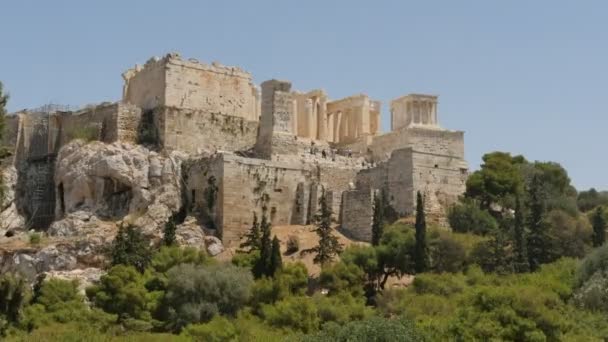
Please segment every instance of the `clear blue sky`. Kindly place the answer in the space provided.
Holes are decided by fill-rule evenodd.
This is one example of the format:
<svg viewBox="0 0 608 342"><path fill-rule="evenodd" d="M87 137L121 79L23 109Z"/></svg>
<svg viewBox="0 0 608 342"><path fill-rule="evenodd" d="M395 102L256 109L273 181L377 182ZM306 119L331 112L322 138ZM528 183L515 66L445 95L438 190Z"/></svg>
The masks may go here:
<svg viewBox="0 0 608 342"><path fill-rule="evenodd" d="M291 80L295 89L324 88L333 99L363 92L383 102L383 128L389 128L388 106L391 99L410 92L440 94L439 121L445 128L465 130L466 157L472 168L477 168L484 153L498 149L524 155L529 159L557 161L565 166L578 189L594 187L608 190L608 160L605 155L608 125L608 2L604 1L299 1L61 1L6 0L0 6L0 79L11 93L10 112L51 102L76 105L119 100L122 86L121 72L137 63L143 63L152 56L178 50L183 56L241 66L252 73L256 83L272 78Z"/></svg>

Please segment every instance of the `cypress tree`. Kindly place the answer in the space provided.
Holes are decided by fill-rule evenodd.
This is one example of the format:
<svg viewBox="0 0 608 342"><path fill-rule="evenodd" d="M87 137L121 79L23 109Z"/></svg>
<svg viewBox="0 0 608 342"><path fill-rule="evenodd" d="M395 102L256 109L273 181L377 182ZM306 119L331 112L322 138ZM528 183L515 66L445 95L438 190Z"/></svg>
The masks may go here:
<svg viewBox="0 0 608 342"><path fill-rule="evenodd" d="M249 231L245 236L245 241L240 244L239 248L247 248L246 252L250 253L255 250L260 250L261 246L260 225L259 225L256 213L254 211L253 216L253 222L251 227Z"/></svg>
<svg viewBox="0 0 608 342"><path fill-rule="evenodd" d="M315 216L316 226L315 231L319 238L319 242L317 246L303 251L304 253L315 252L316 254L313 260L314 262L323 266L332 261L337 254L341 253L342 249L342 244L340 244L337 237L333 233L331 226L331 216L332 212L331 209L327 203L326 193L324 189L319 201L320 207L320 212Z"/></svg>
<svg viewBox="0 0 608 342"><path fill-rule="evenodd" d="M606 221L604 216L604 212L602 206L598 206L593 215L592 220L593 230L592 241L594 247L598 247L604 244L606 239Z"/></svg>
<svg viewBox="0 0 608 342"><path fill-rule="evenodd" d="M262 219L260 225L261 232L260 249L260 257L256 263L253 270L254 276L257 278L271 275L270 268L270 263L272 252L272 243L270 238L271 232L271 224L269 223L265 214L263 214Z"/></svg>
<svg viewBox="0 0 608 342"><path fill-rule="evenodd" d="M374 246L378 245L382 236L384 227L384 203L383 198L380 194L376 194L374 198L373 212L372 223L372 238L371 242Z"/></svg>
<svg viewBox="0 0 608 342"><path fill-rule="evenodd" d="M270 262L269 267L269 275L274 275L278 270L282 268L282 260L280 248L280 243L279 239L275 235L272 241L271 254Z"/></svg>
<svg viewBox="0 0 608 342"><path fill-rule="evenodd" d="M176 242L176 225L174 220L172 216L165 224L163 234L163 244L167 246L171 246L175 244Z"/></svg>
<svg viewBox="0 0 608 342"><path fill-rule="evenodd" d="M423 272L428 269L429 262L428 253L427 243L426 238L426 223L424 209L424 203L423 198L420 192L418 190L417 195L416 217L415 226L415 256L414 254L415 269L417 273Z"/></svg>
<svg viewBox="0 0 608 342"><path fill-rule="evenodd" d="M514 253L514 270L519 273L528 272L530 268L527 252L527 245L525 233L524 211L519 194L516 194L516 204L514 222L513 231Z"/></svg>
<svg viewBox="0 0 608 342"><path fill-rule="evenodd" d="M530 203L530 212L528 226L530 232L528 239L528 257L531 272L537 270L541 264L550 259L549 252L549 246L550 242L546 224L544 218L546 209L542 181L538 175L534 175L531 182L529 191Z"/></svg>

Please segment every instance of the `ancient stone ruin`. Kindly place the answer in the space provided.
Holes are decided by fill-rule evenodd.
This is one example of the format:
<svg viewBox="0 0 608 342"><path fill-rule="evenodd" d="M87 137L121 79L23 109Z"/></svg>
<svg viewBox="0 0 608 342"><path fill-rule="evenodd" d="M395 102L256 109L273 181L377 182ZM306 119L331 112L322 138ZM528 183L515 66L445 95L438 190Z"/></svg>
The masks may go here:
<svg viewBox="0 0 608 342"><path fill-rule="evenodd" d="M3 217L16 217L17 223L0 228L0 233L9 234L20 226L46 230L55 235L69 235L75 220L101 222L127 220L145 229L158 231L170 216L187 217L207 235L214 234L226 245L235 245L252 223L253 213L268 215L274 225L304 225L312 222L323 190L328 196L336 223L344 234L356 240L370 241L373 197L383 192L394 210L400 215L413 214L417 190L425 194L427 212L441 220L447 208L464 191L467 174L462 131L447 130L439 126L437 114L437 96L412 94L393 100L390 105L391 132L381 133L381 103L361 94L335 100L319 89L303 92L294 91L289 81L269 80L256 87L249 73L238 68L183 59L175 53L153 59L124 73L123 99L115 103L105 103L76 111L53 110L21 111L8 118L5 144L15 146L13 161L14 195L10 203L3 206Z"/></svg>

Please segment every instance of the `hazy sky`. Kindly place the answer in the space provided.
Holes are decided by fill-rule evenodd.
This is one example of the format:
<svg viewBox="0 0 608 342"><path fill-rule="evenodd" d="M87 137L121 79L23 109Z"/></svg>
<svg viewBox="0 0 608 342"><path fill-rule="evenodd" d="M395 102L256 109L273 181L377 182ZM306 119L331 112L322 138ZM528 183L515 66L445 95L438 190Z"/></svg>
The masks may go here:
<svg viewBox="0 0 608 342"><path fill-rule="evenodd" d="M59 1L5 0L0 6L0 79L11 94L9 112L51 102L75 105L120 100L122 85L121 73L135 64L177 50L183 57L240 66L253 74L256 84L271 78L289 79L297 90L324 88L333 99L363 92L383 102L383 129L389 129L389 101L409 92L440 94L439 119L443 127L465 131L466 157L472 168L477 168L484 153L499 150L525 155L528 159L557 161L565 166L578 189L593 187L608 189L608 159L605 155L608 125L608 1L330 1L219 1Z"/></svg>

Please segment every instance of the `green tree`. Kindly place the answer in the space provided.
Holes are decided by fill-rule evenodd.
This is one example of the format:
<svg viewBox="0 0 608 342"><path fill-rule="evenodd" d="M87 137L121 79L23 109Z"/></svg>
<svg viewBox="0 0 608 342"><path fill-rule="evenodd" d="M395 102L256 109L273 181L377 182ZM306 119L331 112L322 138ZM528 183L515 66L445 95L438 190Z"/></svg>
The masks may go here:
<svg viewBox="0 0 608 342"><path fill-rule="evenodd" d="M581 211L586 212L591 210L598 206L603 206L608 205L608 192L604 191L598 192L596 189L592 188L587 191L582 191L578 194L577 201L578 206Z"/></svg>
<svg viewBox="0 0 608 342"><path fill-rule="evenodd" d="M470 232L475 234L484 235L490 234L498 229L498 225L495 218L486 210L480 208L477 202L472 200L466 200L450 207L448 211L448 221L453 231L464 233Z"/></svg>
<svg viewBox="0 0 608 342"><path fill-rule="evenodd" d="M111 250L111 261L112 265L129 265L134 267L142 274L152 259L152 252L150 246L150 241L142 234L140 230L129 224L125 229L121 224L116 237L112 243Z"/></svg>
<svg viewBox="0 0 608 342"><path fill-rule="evenodd" d="M176 242L176 225L174 219L171 217L165 224L163 234L163 244L166 246L171 246L175 244Z"/></svg>
<svg viewBox="0 0 608 342"><path fill-rule="evenodd" d="M3 329L1 322L3 319L10 323L18 323L22 317L23 309L31 296L31 292L26 280L21 276L10 273L7 273L0 275L0 334Z"/></svg>
<svg viewBox="0 0 608 342"><path fill-rule="evenodd" d="M267 219L266 215L263 214L260 226L261 230L260 247L260 256L253 268L253 273L256 278L259 278L263 276L272 276L271 267L272 250L271 231L271 223Z"/></svg>
<svg viewBox="0 0 608 342"><path fill-rule="evenodd" d="M383 196L377 193L374 197L373 211L372 222L372 238L371 242L374 246L379 244L383 232L384 226L384 215L385 209L384 207Z"/></svg>
<svg viewBox="0 0 608 342"><path fill-rule="evenodd" d="M332 261L342 250L343 246L339 242L337 237L333 233L331 226L331 219L332 211L328 204L325 190L323 190L321 197L319 201L320 207L320 213L315 216L316 226L315 231L319 238L319 242L317 246L304 251L304 253L314 252L316 255L313 260L316 264L323 266Z"/></svg>
<svg viewBox="0 0 608 342"><path fill-rule="evenodd" d="M593 246L598 247L604 244L606 239L606 220L604 214L603 208L598 206L595 211L592 217L593 233L592 238Z"/></svg>
<svg viewBox="0 0 608 342"><path fill-rule="evenodd" d="M245 233L245 241L240 244L239 248L244 249L244 251L249 253L256 250L260 250L261 248L260 224L258 222L257 215L254 211L253 216L253 220L252 225L250 229L246 235Z"/></svg>
<svg viewBox="0 0 608 342"><path fill-rule="evenodd" d="M99 284L93 286L86 289L87 295L96 306L109 313L118 314L118 321L122 323L133 319L144 322L151 322L152 318L152 312L155 311L156 300L153 294L149 293L145 287L145 281L143 276L133 266L123 265L116 265L109 270L108 273L100 278Z"/></svg>
<svg viewBox="0 0 608 342"><path fill-rule="evenodd" d="M378 280L378 288L384 289L386 282L390 276L402 276L406 274L413 274L415 271L415 262L416 244L415 233L411 228L398 224L387 228L383 235L380 245L376 247L376 251L378 260L378 269L380 273Z"/></svg>
<svg viewBox="0 0 608 342"><path fill-rule="evenodd" d="M480 169L471 174L466 183L466 197L479 200L480 204L483 209L489 209L491 204L498 204L508 207L512 207L514 203L514 196L523 183L523 179L519 167L527 162L522 156L512 156L508 153L500 152L493 152L482 156L483 162Z"/></svg>
<svg viewBox="0 0 608 342"><path fill-rule="evenodd" d="M521 202L520 196L516 194L516 202L513 227L514 260L514 270L519 273L528 272L530 268L527 252L527 242L525 230L525 220L524 209Z"/></svg>
<svg viewBox="0 0 608 342"><path fill-rule="evenodd" d="M528 236L528 255L531 272L537 270L542 263L550 260L550 237L548 233L548 226L545 221L545 213L546 209L545 202L545 195L540 177L536 175L531 180L530 187L528 191L529 195L529 206L530 210L528 226L530 232Z"/></svg>
<svg viewBox="0 0 608 342"><path fill-rule="evenodd" d="M272 241L271 255L270 259L269 268L269 272L271 276L274 276L278 270L282 269L282 260L280 248L280 243L279 239L275 235Z"/></svg>
<svg viewBox="0 0 608 342"><path fill-rule="evenodd" d="M426 224L424 208L424 203L422 195L418 190L417 195L416 217L415 226L415 231L416 243L414 259L416 272L419 273L426 271L428 269L429 265L428 249L426 237Z"/></svg>

